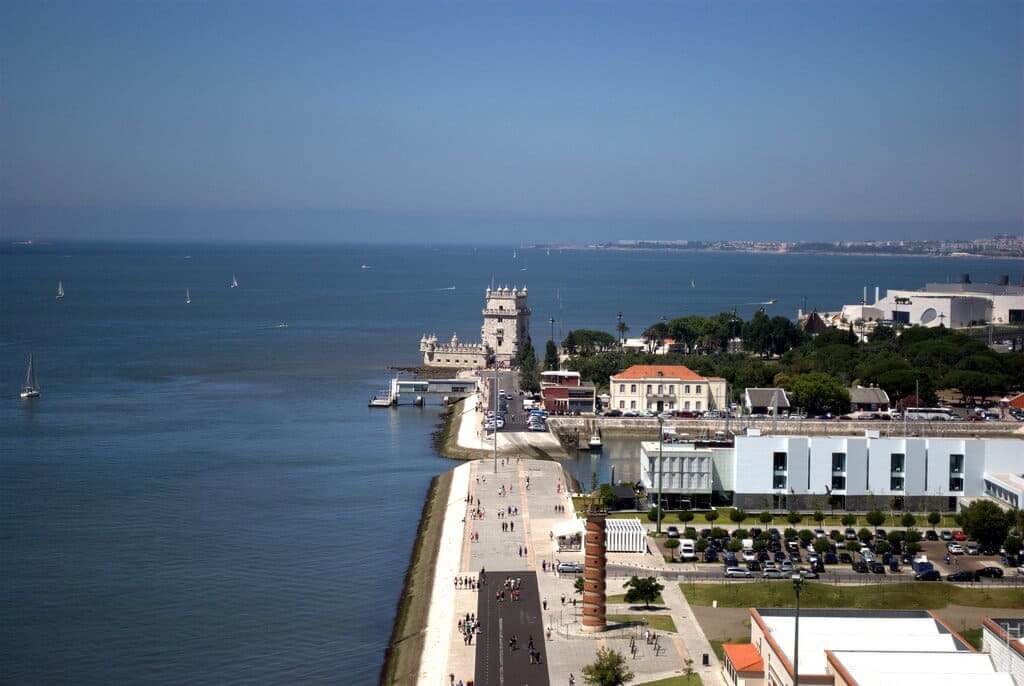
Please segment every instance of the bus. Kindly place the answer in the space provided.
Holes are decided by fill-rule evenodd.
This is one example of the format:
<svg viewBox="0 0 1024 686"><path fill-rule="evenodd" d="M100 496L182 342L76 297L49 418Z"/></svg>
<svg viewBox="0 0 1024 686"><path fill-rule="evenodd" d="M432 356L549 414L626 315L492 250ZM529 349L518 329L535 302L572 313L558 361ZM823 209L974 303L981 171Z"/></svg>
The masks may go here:
<svg viewBox="0 0 1024 686"><path fill-rule="evenodd" d="M946 407L910 407L905 409L904 413L906 420L943 421L952 421L958 419L951 409Z"/></svg>

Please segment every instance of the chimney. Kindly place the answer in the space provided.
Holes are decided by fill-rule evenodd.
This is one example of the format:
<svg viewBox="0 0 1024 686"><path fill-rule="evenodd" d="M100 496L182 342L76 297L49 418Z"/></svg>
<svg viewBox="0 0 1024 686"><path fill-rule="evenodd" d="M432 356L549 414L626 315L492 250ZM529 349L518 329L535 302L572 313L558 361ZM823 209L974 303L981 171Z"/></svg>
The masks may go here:
<svg viewBox="0 0 1024 686"><path fill-rule="evenodd" d="M876 285L875 290L875 294L874 305L878 303L880 299L880 287Z"/></svg>

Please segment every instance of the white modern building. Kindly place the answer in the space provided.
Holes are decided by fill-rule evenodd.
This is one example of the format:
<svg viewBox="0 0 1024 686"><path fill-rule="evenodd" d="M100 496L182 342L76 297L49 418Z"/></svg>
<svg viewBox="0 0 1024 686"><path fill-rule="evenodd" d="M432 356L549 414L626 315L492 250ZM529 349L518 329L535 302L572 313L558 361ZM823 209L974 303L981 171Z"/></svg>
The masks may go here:
<svg viewBox="0 0 1024 686"><path fill-rule="evenodd" d="M955 510L961 497L992 497L1011 507L1024 503L1024 438L973 438L877 437L869 434L860 436L738 435L731 446L707 442L679 440L661 445L663 490L678 500L704 501L713 494L746 509L840 509L861 510L878 507L918 511ZM657 490L659 442L651 441L640 443L641 480L650 494Z"/></svg>
<svg viewBox="0 0 1024 686"><path fill-rule="evenodd" d="M848 610L836 609L803 609L800 614L799 651L795 636L796 612L790 609L751 609L750 644L724 644L723 679L730 686L793 686L797 684L833 684L837 686L889 686L895 684L978 684L982 686L1017 686L1011 674L999 668L992 656L978 652L948 624L929 611Z"/></svg>
<svg viewBox="0 0 1024 686"><path fill-rule="evenodd" d="M1018 618L985 618L982 627L982 651L990 655L998 670L1011 674L1018 685L1024 684L1024 640L1024 619Z"/></svg>
<svg viewBox="0 0 1024 686"><path fill-rule="evenodd" d="M707 410L726 408L728 401L728 388L725 379L718 377L704 377L682 365L634 365L618 374L611 376L609 386L611 398L609 408L625 412L687 412L700 413Z"/></svg>

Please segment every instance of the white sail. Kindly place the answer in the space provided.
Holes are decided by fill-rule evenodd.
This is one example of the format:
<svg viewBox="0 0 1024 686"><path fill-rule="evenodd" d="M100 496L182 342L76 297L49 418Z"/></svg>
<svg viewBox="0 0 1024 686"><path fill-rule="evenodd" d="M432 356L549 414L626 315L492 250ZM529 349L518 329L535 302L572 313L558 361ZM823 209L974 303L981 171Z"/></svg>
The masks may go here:
<svg viewBox="0 0 1024 686"><path fill-rule="evenodd" d="M25 382L20 394L20 398L34 398L40 395L39 387L36 381L35 376L32 356L30 352L28 359Z"/></svg>
<svg viewBox="0 0 1024 686"><path fill-rule="evenodd" d="M58 299L63 299L64 297L64 291L62 283L62 281L58 281L58 287L56 297Z"/></svg>
<svg viewBox="0 0 1024 686"><path fill-rule="evenodd" d="M235 288L239 287L239 285L236 277L233 273L231 285L230 288Z"/></svg>
<svg viewBox="0 0 1024 686"><path fill-rule="evenodd" d="M186 298L185 300L186 304L191 304L190 289L186 288Z"/></svg>

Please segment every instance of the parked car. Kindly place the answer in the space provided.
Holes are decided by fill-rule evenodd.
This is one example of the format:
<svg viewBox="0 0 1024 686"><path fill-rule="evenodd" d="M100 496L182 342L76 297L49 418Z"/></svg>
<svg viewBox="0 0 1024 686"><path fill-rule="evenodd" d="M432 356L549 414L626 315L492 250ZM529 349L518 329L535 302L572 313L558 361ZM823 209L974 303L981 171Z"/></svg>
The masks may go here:
<svg viewBox="0 0 1024 686"><path fill-rule="evenodd" d="M939 537L938 533L934 529L930 529L926 531L924 536L926 540L931 541L938 541Z"/></svg>
<svg viewBox="0 0 1024 686"><path fill-rule="evenodd" d="M718 561L718 556L717 551L711 549L707 549L704 554L704 562L711 563Z"/></svg>
<svg viewBox="0 0 1024 686"><path fill-rule="evenodd" d="M836 553L829 552L825 553L823 561L825 565L833 565L838 563L839 561L837 557Z"/></svg>
<svg viewBox="0 0 1024 686"><path fill-rule="evenodd" d="M725 576L729 578L752 578L753 574L749 570L735 566L725 568Z"/></svg>
<svg viewBox="0 0 1024 686"><path fill-rule="evenodd" d="M975 542L968 542L965 547L966 553L969 555L976 556L981 554L981 552L979 544Z"/></svg>
<svg viewBox="0 0 1024 686"><path fill-rule="evenodd" d="M762 577L766 579L780 579L788 577L782 570L774 568L770 569L765 569L762 573Z"/></svg>
<svg viewBox="0 0 1024 686"><path fill-rule="evenodd" d="M981 568L977 570L977 574L981 577L996 578L1003 578L1004 574L1004 570L1001 567L989 565Z"/></svg>
<svg viewBox="0 0 1024 686"><path fill-rule="evenodd" d="M867 563L862 560L858 560L852 563L852 571L859 573L868 573L869 569Z"/></svg>
<svg viewBox="0 0 1024 686"><path fill-rule="evenodd" d="M668 538L679 538L680 534L678 528L675 526L668 526L666 530Z"/></svg>
<svg viewBox="0 0 1024 686"><path fill-rule="evenodd" d="M940 573L934 569L926 570L919 573L915 574L914 579L916 581L937 581L941 579Z"/></svg>
<svg viewBox="0 0 1024 686"><path fill-rule="evenodd" d="M953 540L960 542L966 541L968 537L962 530L957 530L952 533Z"/></svg>
<svg viewBox="0 0 1024 686"><path fill-rule="evenodd" d="M868 566L871 572L875 574L885 574L885 566L882 562L876 561L871 561Z"/></svg>
<svg viewBox="0 0 1024 686"><path fill-rule="evenodd" d="M801 568L795 571L801 578L808 579L818 579L819 576L816 570L810 569Z"/></svg>
<svg viewBox="0 0 1024 686"><path fill-rule="evenodd" d="M975 582L979 580L978 573L970 570L963 570L947 575L946 580L953 582Z"/></svg>
<svg viewBox="0 0 1024 686"><path fill-rule="evenodd" d="M957 555L961 555L965 552L963 547L958 543L950 543L947 545L947 549L950 554Z"/></svg>
<svg viewBox="0 0 1024 686"><path fill-rule="evenodd" d="M857 540L857 533L855 529L847 527L844 531L844 536L845 540Z"/></svg>
<svg viewBox="0 0 1024 686"><path fill-rule="evenodd" d="M609 417L620 417L623 415L622 411L615 409L605 411L604 416Z"/></svg>
<svg viewBox="0 0 1024 686"><path fill-rule="evenodd" d="M762 567L759 561L754 560L747 563L747 568L752 572L757 572L762 571Z"/></svg>
<svg viewBox="0 0 1024 686"><path fill-rule="evenodd" d="M557 565L557 571L560 573L583 573L584 569L584 565L579 562L559 562Z"/></svg>
<svg viewBox="0 0 1024 686"><path fill-rule="evenodd" d="M852 556L848 551L843 551L838 553L838 562L844 564L849 564L853 562Z"/></svg>
<svg viewBox="0 0 1024 686"><path fill-rule="evenodd" d="M943 530L940 534L941 540L948 542L953 540L953 536L951 532L947 530Z"/></svg>

